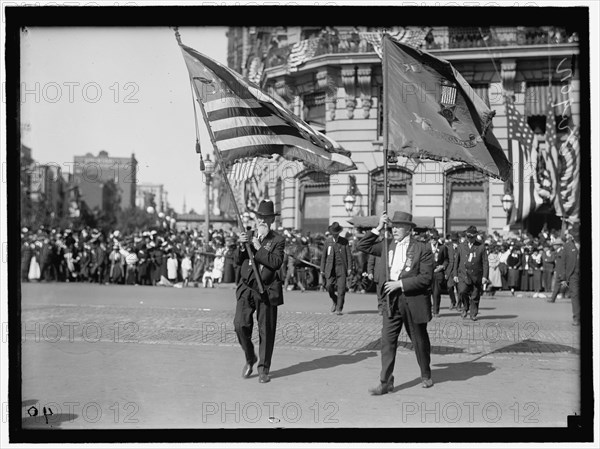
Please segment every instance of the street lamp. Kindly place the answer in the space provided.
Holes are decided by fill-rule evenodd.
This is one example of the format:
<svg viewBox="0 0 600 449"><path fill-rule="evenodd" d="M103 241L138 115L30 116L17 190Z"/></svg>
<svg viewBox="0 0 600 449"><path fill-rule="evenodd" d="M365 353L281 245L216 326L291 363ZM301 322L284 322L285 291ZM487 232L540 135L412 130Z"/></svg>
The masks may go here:
<svg viewBox="0 0 600 449"><path fill-rule="evenodd" d="M344 199L343 201L344 201L345 208L349 216L351 216L354 205L356 201L356 200L355 196L351 194L347 194Z"/></svg>
<svg viewBox="0 0 600 449"><path fill-rule="evenodd" d="M206 210L205 215L206 237L207 244L209 240L210 214L210 187L212 176L214 172L215 168L214 162L211 161L209 155L207 155L203 165L205 165L204 172L206 179Z"/></svg>
<svg viewBox="0 0 600 449"><path fill-rule="evenodd" d="M514 201L512 195L508 194L505 194L502 198L502 205L503 209L507 215L509 215L513 207Z"/></svg>

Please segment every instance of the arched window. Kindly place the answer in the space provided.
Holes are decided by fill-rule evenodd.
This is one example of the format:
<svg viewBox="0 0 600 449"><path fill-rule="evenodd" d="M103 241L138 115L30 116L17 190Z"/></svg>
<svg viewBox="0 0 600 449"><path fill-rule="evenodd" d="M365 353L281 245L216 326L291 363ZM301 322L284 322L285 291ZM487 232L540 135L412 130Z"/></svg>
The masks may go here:
<svg viewBox="0 0 600 449"><path fill-rule="evenodd" d="M330 196L329 186L330 184L329 175L323 172L309 171L300 174L298 177L299 185L299 198L298 211L300 219L299 221L301 229L305 232L310 231L314 233L319 232L325 232L329 224Z"/></svg>
<svg viewBox="0 0 600 449"><path fill-rule="evenodd" d="M480 229L487 229L488 221L488 190L489 186L487 177L478 171L468 167L459 167L446 172L446 232L457 231L464 231L468 226L473 225Z"/></svg>
<svg viewBox="0 0 600 449"><path fill-rule="evenodd" d="M399 210L411 213L412 209L412 174L407 170L397 167L388 167L388 176L389 194L390 202L387 208L389 214ZM379 168L370 173L370 185L369 189L370 195L370 211L371 215L380 215L384 209L384 179L383 168Z"/></svg>

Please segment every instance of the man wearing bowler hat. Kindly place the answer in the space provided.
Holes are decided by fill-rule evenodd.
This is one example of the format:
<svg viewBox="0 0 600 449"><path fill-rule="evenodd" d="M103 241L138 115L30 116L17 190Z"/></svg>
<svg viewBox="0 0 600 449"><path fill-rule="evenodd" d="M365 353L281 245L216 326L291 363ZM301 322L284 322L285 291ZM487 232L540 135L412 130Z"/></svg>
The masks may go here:
<svg viewBox="0 0 600 449"><path fill-rule="evenodd" d="M461 314L464 319L470 313L470 320L477 321L478 308L483 285L488 282L489 265L485 246L479 243L477 239L478 232L475 226L469 226L465 232L466 241L460 244L456 250L454 270L454 280L458 287L459 302L462 306Z"/></svg>
<svg viewBox="0 0 600 449"><path fill-rule="evenodd" d="M234 328L240 344L244 352L246 360L242 373L242 377L247 378L252 374L254 364L258 362L259 383L265 383L270 381L269 373L274 346L276 332L277 314L277 307L283 303L283 293L282 282L279 272L284 260L285 239L270 229L277 214L274 210L273 202L269 200L263 200L255 212L257 229L251 237L246 231L239 234L239 245L234 255L235 263L240 266L240 279L236 292L237 303L234 321ZM259 338L259 357L256 356L251 338L253 329L253 315L255 311L258 324ZM259 273L264 287L264 293L260 294L253 269L252 263L256 264ZM250 248L254 257L252 262L246 249L245 243L250 243Z"/></svg>
<svg viewBox="0 0 600 449"><path fill-rule="evenodd" d="M358 243L358 250L381 257L384 247L384 242L377 239L386 224L391 224L393 238L388 240L388 268L384 263L380 263L380 280L386 279L389 268L389 281L380 284L381 294L389 296L391 316L384 309L382 332L382 369L380 375L380 384L368 391L373 395L382 395L392 391L394 386L393 372L399 335L404 325L413 345L421 373L422 387L427 388L433 386L430 367L430 357L431 347L426 325L432 318L432 310L430 291L432 282L433 262L431 247L428 243L421 242L411 236L411 228L415 227L410 213L397 211L389 221L387 214L383 213L376 228L368 232Z"/></svg>
<svg viewBox="0 0 600 449"><path fill-rule="evenodd" d="M327 228L331 236L326 239L323 249L321 261L321 274L325 277L326 288L332 301L331 312L341 315L344 306L347 280L347 276L350 276L352 272L352 255L348 240L340 235L343 229L338 222L334 222Z"/></svg>

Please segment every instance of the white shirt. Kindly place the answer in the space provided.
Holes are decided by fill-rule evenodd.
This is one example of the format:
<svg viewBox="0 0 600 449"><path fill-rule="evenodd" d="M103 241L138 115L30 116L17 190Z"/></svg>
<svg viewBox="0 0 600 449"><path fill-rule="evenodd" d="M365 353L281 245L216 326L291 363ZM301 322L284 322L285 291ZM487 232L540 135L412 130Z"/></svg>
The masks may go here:
<svg viewBox="0 0 600 449"><path fill-rule="evenodd" d="M408 247L410 240L408 235L401 241L396 243L396 248L394 252L393 257L390 257L391 261L390 280L399 280L400 275L404 267L406 260L406 256Z"/></svg>

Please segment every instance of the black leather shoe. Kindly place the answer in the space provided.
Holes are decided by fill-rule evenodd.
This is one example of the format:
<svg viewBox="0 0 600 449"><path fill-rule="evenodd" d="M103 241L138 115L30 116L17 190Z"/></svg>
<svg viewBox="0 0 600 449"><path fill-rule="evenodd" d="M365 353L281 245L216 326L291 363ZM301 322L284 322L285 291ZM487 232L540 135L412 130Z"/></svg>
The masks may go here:
<svg viewBox="0 0 600 449"><path fill-rule="evenodd" d="M337 304L335 303L334 302L331 308L331 313L335 313L337 308Z"/></svg>
<svg viewBox="0 0 600 449"><path fill-rule="evenodd" d="M244 365L242 375L243 378L249 378L253 371L253 365L257 362L257 358L255 357L252 361L248 363L248 362Z"/></svg>
<svg viewBox="0 0 600 449"><path fill-rule="evenodd" d="M392 375L387 383L380 383L377 387L369 389L369 393L376 396L379 395L387 394L388 392L392 392L394 387L394 378Z"/></svg>
<svg viewBox="0 0 600 449"><path fill-rule="evenodd" d="M422 378L422 387L425 388L429 388L433 386L433 382L431 378L425 379L426 378Z"/></svg>
<svg viewBox="0 0 600 449"><path fill-rule="evenodd" d="M270 382L270 378L268 374L264 372L261 372L259 375L259 383L266 383Z"/></svg>

